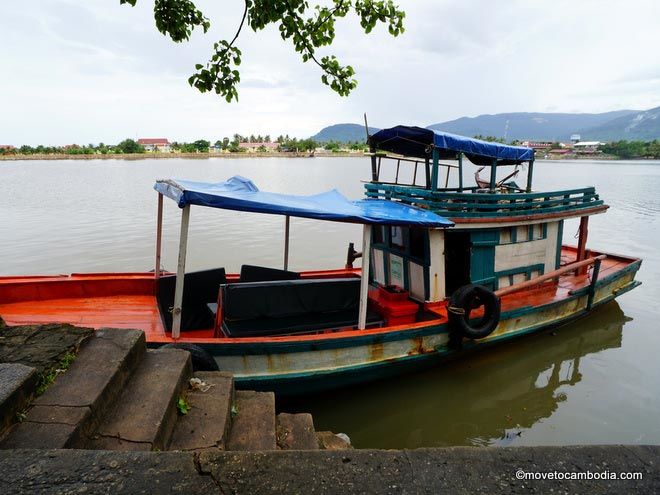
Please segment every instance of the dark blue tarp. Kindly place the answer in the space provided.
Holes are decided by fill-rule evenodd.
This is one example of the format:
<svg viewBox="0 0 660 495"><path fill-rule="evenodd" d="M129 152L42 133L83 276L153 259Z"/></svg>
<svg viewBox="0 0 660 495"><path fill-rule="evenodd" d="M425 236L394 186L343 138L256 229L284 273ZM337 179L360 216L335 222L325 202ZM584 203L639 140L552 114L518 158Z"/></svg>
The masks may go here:
<svg viewBox="0 0 660 495"><path fill-rule="evenodd" d="M534 149L525 147L512 146L494 142L489 142L435 130L411 126L398 126L381 130L371 136L369 142L373 148L409 156L423 157L429 157L434 147L440 151L440 158L452 158L459 152L463 153L474 163L481 165L492 164L493 160L497 159L500 165L520 163L534 159Z"/></svg>
<svg viewBox="0 0 660 495"><path fill-rule="evenodd" d="M336 190L309 196L298 196L260 191L251 180L239 176L235 176L224 182L216 183L208 183L183 180L161 180L156 182L153 189L175 201L181 209L189 204L223 209L290 216L351 223L432 227L451 227L454 223L430 211L393 201L374 199L350 201Z"/></svg>

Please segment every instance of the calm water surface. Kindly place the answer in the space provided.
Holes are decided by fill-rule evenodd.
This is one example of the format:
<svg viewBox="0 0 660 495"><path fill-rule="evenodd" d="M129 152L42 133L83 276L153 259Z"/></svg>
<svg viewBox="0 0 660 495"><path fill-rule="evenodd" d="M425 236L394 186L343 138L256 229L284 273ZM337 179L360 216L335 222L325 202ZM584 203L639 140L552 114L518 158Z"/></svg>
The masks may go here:
<svg viewBox="0 0 660 495"><path fill-rule="evenodd" d="M557 330L510 343L424 372L317 396L282 406L313 412L317 428L347 432L357 447L393 448L456 445L549 445L627 443L660 443L660 259L660 162L540 161L535 168L535 190L566 189L593 185L612 208L590 220L590 247L645 258L638 277L644 284L587 318ZM218 182L238 173L251 178L261 189L304 194L335 188L349 197L358 198L370 172L368 160L355 158L273 159L0 162L0 275L20 274L147 270L153 268L156 194L152 189L154 179L176 177ZM283 218L196 208L192 209L188 264L190 270L224 266L233 272L245 263L279 266L282 262ZM294 270L343 267L347 242L361 243L361 229L356 226L292 219L290 265ZM179 215L174 203L166 199L163 266L175 268ZM565 242L575 244L576 220L564 227Z"/></svg>

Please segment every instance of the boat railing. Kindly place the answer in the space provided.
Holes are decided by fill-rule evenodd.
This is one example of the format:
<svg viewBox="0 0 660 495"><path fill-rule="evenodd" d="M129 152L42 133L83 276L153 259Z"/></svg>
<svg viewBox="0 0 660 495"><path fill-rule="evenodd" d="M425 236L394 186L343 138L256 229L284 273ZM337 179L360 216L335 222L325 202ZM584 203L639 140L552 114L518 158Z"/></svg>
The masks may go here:
<svg viewBox="0 0 660 495"><path fill-rule="evenodd" d="M593 187L550 192L482 193L475 190L469 193L453 191L449 189L435 190L374 182L365 184L366 196L371 198L392 199L430 209L437 213L451 218L466 217L502 217L560 212L570 210L592 208L604 204Z"/></svg>
<svg viewBox="0 0 660 495"><path fill-rule="evenodd" d="M495 295L501 297L525 290L530 289L552 280L558 280L560 276L570 272L574 272L579 273L582 269L586 270L586 267L593 265L594 267L591 275L588 294L587 309L591 309L599 274L601 261L608 257L605 254L573 262L566 265L555 270L539 276L530 280L524 281L495 291Z"/></svg>

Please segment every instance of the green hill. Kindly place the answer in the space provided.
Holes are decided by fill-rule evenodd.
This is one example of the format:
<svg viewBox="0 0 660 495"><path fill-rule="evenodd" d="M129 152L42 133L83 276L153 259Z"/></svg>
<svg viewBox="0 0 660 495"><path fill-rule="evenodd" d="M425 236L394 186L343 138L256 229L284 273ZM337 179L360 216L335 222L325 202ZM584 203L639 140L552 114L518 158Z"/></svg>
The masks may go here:
<svg viewBox="0 0 660 495"><path fill-rule="evenodd" d="M603 124L585 130L581 132L582 139L590 139L604 141L629 140L630 141L651 141L656 139L660 139L660 106L656 108L619 117Z"/></svg>
<svg viewBox="0 0 660 495"><path fill-rule="evenodd" d="M482 115L475 117L464 117L454 120L428 126L428 128L468 136L482 135L504 138L508 141L517 140L528 140L557 141L568 140L573 133L581 134L584 129L596 128L614 120L627 118L639 112L631 110L617 111L597 114L567 113L507 113L488 115Z"/></svg>
<svg viewBox="0 0 660 495"><path fill-rule="evenodd" d="M344 142L353 142L357 141L364 142L366 141L366 134L364 125L345 123L342 124L337 124L326 127L312 137L312 139L318 142L327 142L331 141ZM369 127L370 134L377 132L378 128Z"/></svg>

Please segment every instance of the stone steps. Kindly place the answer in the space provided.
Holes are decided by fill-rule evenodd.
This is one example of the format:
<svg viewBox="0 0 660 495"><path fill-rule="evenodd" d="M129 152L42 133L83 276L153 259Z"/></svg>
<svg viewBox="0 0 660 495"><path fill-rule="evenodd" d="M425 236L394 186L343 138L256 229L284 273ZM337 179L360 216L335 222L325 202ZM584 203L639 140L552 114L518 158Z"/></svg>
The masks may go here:
<svg viewBox="0 0 660 495"><path fill-rule="evenodd" d="M318 450L319 446L311 414L307 413L290 414L286 413L281 413L277 415L277 445L280 450Z"/></svg>
<svg viewBox="0 0 660 495"><path fill-rule="evenodd" d="M222 372L196 372L190 382L196 386L189 385L186 400L189 406L187 414L178 417L168 450L187 451L201 451L215 449L225 450L227 435L231 425L231 412L234 399L234 391L233 374ZM195 379L202 380L199 384Z"/></svg>
<svg viewBox="0 0 660 495"><path fill-rule="evenodd" d="M47 365L30 367L19 364L0 364L0 435L5 426L10 424L0 442L0 449L34 448L38 449L161 450L200 452L219 450L250 451L299 450L317 450L321 448L339 448L343 445L333 433L315 432L312 416L308 414L277 414L273 392L235 391L233 375L222 372L198 372L193 375L190 354L180 349L147 350L143 331L121 329L102 329L95 332L68 325L52 326L30 327L24 333L49 337L49 341L62 339L63 344L46 356L56 365L63 351L72 352L72 343L84 338L77 355L65 372L60 373L44 393L29 404L37 387L41 369L46 371ZM21 355L30 355L29 343L20 341L15 347ZM51 332L62 332L61 336Z"/></svg>
<svg viewBox="0 0 660 495"><path fill-rule="evenodd" d="M17 363L0 363L0 435L2 435L5 431L28 406L36 390L38 379L36 369L32 367Z"/></svg>
<svg viewBox="0 0 660 495"><path fill-rule="evenodd" d="M144 333L136 330L112 329L101 329L83 343L77 356L66 372L58 376L42 395L36 398L23 421L15 425L4 439L0 448L80 448L85 445L91 432L98 426L105 411L114 403L140 361L145 349Z"/></svg>
<svg viewBox="0 0 660 495"><path fill-rule="evenodd" d="M227 444L227 450L243 451L258 450L277 450L276 433L275 398L273 392L261 392L240 390L235 392L235 412Z"/></svg>
<svg viewBox="0 0 660 495"><path fill-rule="evenodd" d="M176 349L148 350L131 378L114 409L107 414L87 448L106 450L164 450L169 443L177 418L177 404L192 374L191 360L189 352Z"/></svg>

